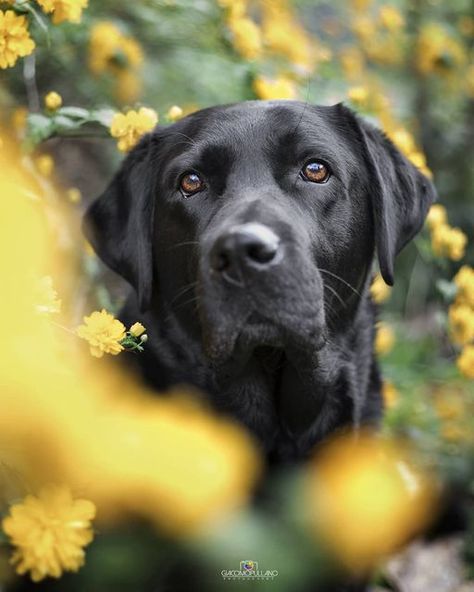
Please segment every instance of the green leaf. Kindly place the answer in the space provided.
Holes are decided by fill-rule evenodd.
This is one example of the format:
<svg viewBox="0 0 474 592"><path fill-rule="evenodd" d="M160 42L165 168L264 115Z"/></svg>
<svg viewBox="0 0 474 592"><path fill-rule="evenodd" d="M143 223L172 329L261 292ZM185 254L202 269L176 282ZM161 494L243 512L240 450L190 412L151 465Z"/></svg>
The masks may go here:
<svg viewBox="0 0 474 592"><path fill-rule="evenodd" d="M63 115L68 117L81 119L86 120L90 119L91 112L83 108L70 106L60 108L57 112L59 115Z"/></svg>
<svg viewBox="0 0 474 592"><path fill-rule="evenodd" d="M28 115L27 122L27 137L33 144L37 144L48 138L53 134L55 126L53 120L45 115L33 113Z"/></svg>
<svg viewBox="0 0 474 592"><path fill-rule="evenodd" d="M444 279L438 279L435 284L437 289L439 292L447 302L452 302L456 296L458 290L456 285L454 283Z"/></svg>
<svg viewBox="0 0 474 592"><path fill-rule="evenodd" d="M110 127L112 120L115 114L115 111L108 109L97 110L91 111L89 117L89 121L99 123L108 129Z"/></svg>
<svg viewBox="0 0 474 592"><path fill-rule="evenodd" d="M58 115L53 118L54 123L55 131L68 130L79 128L83 121L78 122L73 120L68 117L62 115Z"/></svg>

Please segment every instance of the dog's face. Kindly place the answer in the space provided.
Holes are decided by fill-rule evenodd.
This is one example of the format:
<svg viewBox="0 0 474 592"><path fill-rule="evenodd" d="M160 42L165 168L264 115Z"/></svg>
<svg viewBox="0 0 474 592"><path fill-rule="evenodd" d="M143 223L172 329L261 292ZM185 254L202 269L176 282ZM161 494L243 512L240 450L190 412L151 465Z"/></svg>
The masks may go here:
<svg viewBox="0 0 474 592"><path fill-rule="evenodd" d="M430 183L376 130L362 123L345 106L316 107L294 101L254 102L206 109L146 136L128 157L114 181L88 213L88 234L100 257L136 287L143 309L153 305L177 316L201 340L209 357L226 359L238 348L250 351L260 345L319 349L330 334L346 329L364 289L376 249L384 280L392 284L394 256L420 228L435 193Z"/></svg>

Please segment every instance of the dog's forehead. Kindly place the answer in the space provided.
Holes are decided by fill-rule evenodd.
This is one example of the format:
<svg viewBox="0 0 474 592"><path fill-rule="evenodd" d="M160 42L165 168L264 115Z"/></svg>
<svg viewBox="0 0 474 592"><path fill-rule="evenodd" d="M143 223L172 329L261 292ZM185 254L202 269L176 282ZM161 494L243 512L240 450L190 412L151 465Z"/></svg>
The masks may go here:
<svg viewBox="0 0 474 592"><path fill-rule="evenodd" d="M190 141L203 144L214 143L222 143L244 151L246 147L251 146L255 147L273 142L290 142L295 143L317 137L326 139L334 134L334 107L319 107L296 101L249 101L247 102L210 108L195 113L182 121L175 131L186 135Z"/></svg>

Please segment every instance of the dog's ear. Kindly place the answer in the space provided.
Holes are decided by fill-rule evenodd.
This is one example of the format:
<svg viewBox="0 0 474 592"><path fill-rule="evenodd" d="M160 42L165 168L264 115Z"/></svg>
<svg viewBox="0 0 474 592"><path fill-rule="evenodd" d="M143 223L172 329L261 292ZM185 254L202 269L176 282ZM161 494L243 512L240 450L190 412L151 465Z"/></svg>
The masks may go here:
<svg viewBox="0 0 474 592"><path fill-rule="evenodd" d="M431 181L410 162L381 131L358 117L346 107L338 105L352 120L353 125L356 129L369 173L369 183L368 188L371 196L374 219L376 246L381 274L388 286L394 284L394 265L395 257L401 250L421 229L430 206L436 198L436 191Z"/></svg>
<svg viewBox="0 0 474 592"><path fill-rule="evenodd" d="M90 207L84 216L83 227L84 233L98 255L109 267L127 280L136 290L141 311L148 309L151 300L153 280L152 239L154 200L154 186L153 169L151 165L153 136L148 133L129 154L106 190Z"/></svg>

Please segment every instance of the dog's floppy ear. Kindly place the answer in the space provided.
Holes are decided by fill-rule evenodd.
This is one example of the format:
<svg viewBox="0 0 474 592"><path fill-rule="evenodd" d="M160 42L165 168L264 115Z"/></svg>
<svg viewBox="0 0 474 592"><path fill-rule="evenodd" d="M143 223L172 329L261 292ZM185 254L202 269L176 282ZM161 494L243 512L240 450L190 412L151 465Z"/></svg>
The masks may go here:
<svg viewBox="0 0 474 592"><path fill-rule="evenodd" d="M151 144L154 136L147 134L125 159L120 169L106 190L90 207L86 213L83 223L84 233L98 255L109 267L127 280L136 290L142 312L148 308L151 300L153 280L152 238L154 200L154 191L153 168L151 164Z"/></svg>
<svg viewBox="0 0 474 592"><path fill-rule="evenodd" d="M374 220L376 245L380 270L384 280L389 286L394 284L394 265L395 257L401 250L419 231L422 227L431 203L436 199L436 191L431 181L410 162L380 130L360 119L347 108L340 106L351 117L359 135L365 160L369 171L369 191L371 195Z"/></svg>

